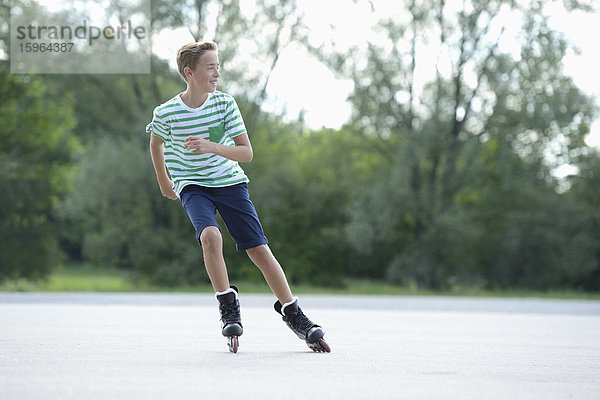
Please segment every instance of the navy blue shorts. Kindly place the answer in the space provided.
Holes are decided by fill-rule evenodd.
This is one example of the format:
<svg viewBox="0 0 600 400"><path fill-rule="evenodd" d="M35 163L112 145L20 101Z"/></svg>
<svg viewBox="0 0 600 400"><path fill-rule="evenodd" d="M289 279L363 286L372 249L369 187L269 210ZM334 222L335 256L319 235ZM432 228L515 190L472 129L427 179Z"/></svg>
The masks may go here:
<svg viewBox="0 0 600 400"><path fill-rule="evenodd" d="M231 186L211 188L197 185L186 185L180 194L180 199L196 231L196 237L200 241L200 236L205 227L214 226L220 229L216 219L216 212L218 211L226 225L229 232L235 242L238 252L269 243L264 233L254 206L250 199L246 182Z"/></svg>

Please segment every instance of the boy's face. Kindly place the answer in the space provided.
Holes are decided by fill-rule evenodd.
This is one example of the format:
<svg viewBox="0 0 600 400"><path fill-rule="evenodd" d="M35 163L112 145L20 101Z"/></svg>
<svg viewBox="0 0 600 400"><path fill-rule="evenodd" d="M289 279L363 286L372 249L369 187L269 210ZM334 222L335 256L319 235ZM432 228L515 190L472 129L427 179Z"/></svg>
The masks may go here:
<svg viewBox="0 0 600 400"><path fill-rule="evenodd" d="M189 86L194 88L203 92L214 92L216 89L218 80L220 76L218 54L216 51L206 51L200 58L195 68L193 69L186 67L184 70L187 80Z"/></svg>

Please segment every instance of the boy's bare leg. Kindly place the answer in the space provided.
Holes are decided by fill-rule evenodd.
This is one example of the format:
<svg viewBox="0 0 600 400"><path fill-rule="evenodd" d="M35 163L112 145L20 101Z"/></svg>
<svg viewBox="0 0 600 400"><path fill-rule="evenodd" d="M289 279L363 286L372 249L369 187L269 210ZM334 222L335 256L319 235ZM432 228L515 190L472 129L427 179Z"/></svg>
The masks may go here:
<svg viewBox="0 0 600 400"><path fill-rule="evenodd" d="M293 296L287 281L284 271L272 253L268 245L262 245L246 250L248 255L255 265L260 269L264 276L267 283L282 305L283 304L293 301Z"/></svg>
<svg viewBox="0 0 600 400"><path fill-rule="evenodd" d="M222 292L230 288L228 276L222 250L222 236L220 230L215 226L209 226L203 230L200 236L200 240L203 252L205 266L213 287L216 292Z"/></svg>

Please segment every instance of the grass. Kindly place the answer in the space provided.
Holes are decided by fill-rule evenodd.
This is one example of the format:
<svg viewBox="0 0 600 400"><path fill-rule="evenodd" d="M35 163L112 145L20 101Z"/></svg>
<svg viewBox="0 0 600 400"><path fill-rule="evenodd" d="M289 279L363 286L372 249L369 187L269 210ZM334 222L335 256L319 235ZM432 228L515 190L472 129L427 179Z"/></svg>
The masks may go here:
<svg viewBox="0 0 600 400"><path fill-rule="evenodd" d="M77 291L84 292L119 292L134 291L138 290L128 278L127 272L116 270L95 269L88 267L82 267L78 268L64 268L58 269L52 273L48 279L35 282L22 279L8 281L0 286L0 290L7 291L34 291L57 292L73 292Z"/></svg>
<svg viewBox="0 0 600 400"><path fill-rule="evenodd" d="M212 292L212 287L208 284L178 287L167 287L134 282L127 271L112 269L101 269L89 267L65 267L54 271L47 280L33 282L21 279L8 281L0 284L0 291L51 292L194 292ZM426 290L416 287L400 287L387 283L362 280L346 280L343 288L329 288L305 285L293 285L294 292L308 294L342 294L365 295L437 295L491 297L514 297L576 299L583 299L600 300L600 293L588 293L572 291L555 291L541 292L520 290L500 291L493 291L476 288L462 288L458 287L448 291L436 291ZM240 290L246 293L270 293L268 286L263 282L248 281L236 283Z"/></svg>

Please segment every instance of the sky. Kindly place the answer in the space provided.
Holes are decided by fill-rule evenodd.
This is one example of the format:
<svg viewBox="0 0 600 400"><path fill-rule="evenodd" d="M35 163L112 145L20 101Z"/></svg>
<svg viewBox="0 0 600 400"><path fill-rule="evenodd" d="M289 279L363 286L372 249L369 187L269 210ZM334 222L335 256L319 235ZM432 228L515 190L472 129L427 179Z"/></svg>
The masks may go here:
<svg viewBox="0 0 600 400"><path fill-rule="evenodd" d="M263 106L263 110L279 112L285 111L290 119L295 119L302 110L306 124L314 130L321 127L338 128L346 122L351 112L351 107L346 100L353 87L352 82L338 77L317 59L311 56L299 45L291 45L284 50L272 75L267 89L268 97ZM550 24L554 29L565 33L566 36L579 51L569 51L564 61L564 70L567 75L572 77L576 85L587 94L595 97L600 105L600 79L597 74L600 69L600 61L597 55L598 43L600 36L600 8L594 13L566 13L557 1L548 1L547 5L551 11ZM305 22L315 35L333 35L335 41L341 45L361 42L365 40L365 34L376 21L378 15L372 15L364 2L362 6L355 5L349 0L331 0L319 2L319 7L314 7L314 1L306 0L298 0L305 14ZM161 57L172 60L174 54L181 45L193 40L185 27L177 30L165 31L153 40L153 51ZM597 117L586 140L587 145L600 147L600 118ZM383 16L396 11L393 7L400 7L397 2L383 2L375 3L393 8L382 9ZM422 76L423 81L430 78ZM302 77L309 77L309 82Z"/></svg>

